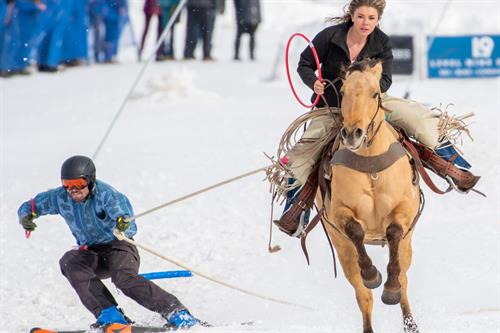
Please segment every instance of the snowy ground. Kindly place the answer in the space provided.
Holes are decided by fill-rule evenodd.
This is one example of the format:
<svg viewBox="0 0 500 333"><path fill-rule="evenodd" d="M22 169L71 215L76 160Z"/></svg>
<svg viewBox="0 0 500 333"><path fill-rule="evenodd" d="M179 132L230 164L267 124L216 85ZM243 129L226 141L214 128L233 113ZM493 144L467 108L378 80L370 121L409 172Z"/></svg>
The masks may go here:
<svg viewBox="0 0 500 333"><path fill-rule="evenodd" d="M278 45L301 26L338 12L342 2L264 0L264 23L259 33L258 63L230 61L234 30L230 0L228 11L218 22L214 43L216 63L203 63L195 61L152 64L115 126L96 161L99 177L129 196L137 213L223 180L265 166L268 162L262 152L273 154L280 136L289 123L303 111L293 99L280 64L278 81L268 82ZM58 185L60 164L70 155L81 154L92 156L142 65L133 62L130 50L123 55L121 64L73 69L57 75L40 74L0 81L1 158L0 219L0 332L26 332L34 326L70 329L87 327L95 319L83 307L59 270L58 259L75 244L67 227L59 216L47 216L38 220L39 227L27 241L17 221L16 211L21 202L39 192ZM284 248L274 255L267 252L270 197L263 173L231 184L138 219L139 232L135 240L213 277L258 293L311 307L313 311L269 302L221 287L198 277L159 281L162 287L178 296L195 315L219 327L210 329L197 328L192 332L361 332L361 321L352 290L341 273L335 281L328 245L319 227L308 239L312 265L307 268L298 241L276 231L273 240ZM500 79L411 81L404 77L396 77L390 92L399 97L410 86L412 98L433 105L453 103L452 113L476 112L472 130L475 141L465 141L466 157L474 164L473 171L483 177L478 187L489 196L450 194L439 196L424 188L427 204L414 235L414 259L409 274L409 295L415 319L423 332L500 332L499 133ZM499 31L499 4L492 1L455 1L438 31L445 33L465 33L464 21L474 22L471 33ZM416 22L430 32L445 1L390 1L383 24L392 33L401 28L402 22ZM402 332L399 307L385 306L380 300L381 290L374 290L373 326L376 332ZM131 301L107 282L127 314L142 324L162 324L162 319ZM142 251L142 272L175 269L173 265ZM387 248L369 247L369 253L380 270L385 273ZM136 29L140 26L140 4L137 0L132 6ZM253 321L255 325L240 327L239 322Z"/></svg>

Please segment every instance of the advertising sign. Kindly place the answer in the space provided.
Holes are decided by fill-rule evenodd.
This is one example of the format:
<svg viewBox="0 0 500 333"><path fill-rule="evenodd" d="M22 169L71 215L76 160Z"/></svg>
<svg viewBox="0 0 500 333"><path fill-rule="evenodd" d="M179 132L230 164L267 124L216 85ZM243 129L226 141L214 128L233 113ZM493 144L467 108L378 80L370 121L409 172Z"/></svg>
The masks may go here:
<svg viewBox="0 0 500 333"><path fill-rule="evenodd" d="M413 36L396 36L394 35L389 37L392 45L393 57L393 74L411 75L414 70L414 57Z"/></svg>
<svg viewBox="0 0 500 333"><path fill-rule="evenodd" d="M500 35L476 35L474 36L458 36L450 37L436 36L427 38L428 48L428 78L460 78L483 77L493 77L500 76Z"/></svg>

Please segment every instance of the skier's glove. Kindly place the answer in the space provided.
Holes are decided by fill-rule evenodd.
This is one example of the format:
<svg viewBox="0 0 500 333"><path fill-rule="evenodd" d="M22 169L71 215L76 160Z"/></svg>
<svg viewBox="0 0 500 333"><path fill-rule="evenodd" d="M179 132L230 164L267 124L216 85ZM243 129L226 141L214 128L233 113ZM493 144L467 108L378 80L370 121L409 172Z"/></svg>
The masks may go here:
<svg viewBox="0 0 500 333"><path fill-rule="evenodd" d="M128 229L130 225L130 221L127 220L126 217L122 216L119 216L116 220L116 227L120 232L124 232Z"/></svg>
<svg viewBox="0 0 500 333"><path fill-rule="evenodd" d="M34 215L27 215L22 217L21 222L23 228L28 231L34 231L37 226L37 224L33 222L33 221L35 217Z"/></svg>

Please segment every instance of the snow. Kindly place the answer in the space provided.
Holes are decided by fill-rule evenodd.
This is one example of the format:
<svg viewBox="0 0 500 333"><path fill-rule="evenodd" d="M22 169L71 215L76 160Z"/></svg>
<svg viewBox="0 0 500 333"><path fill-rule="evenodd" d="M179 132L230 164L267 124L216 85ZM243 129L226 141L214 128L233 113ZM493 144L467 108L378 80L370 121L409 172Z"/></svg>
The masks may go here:
<svg viewBox="0 0 500 333"><path fill-rule="evenodd" d="M234 30L232 2L228 0L226 13L218 19L214 42L216 62L184 61L152 63L115 125L96 160L98 177L128 195L137 214L178 197L269 164L263 152L274 154L282 132L303 111L293 98L280 60L277 81L268 81L278 49L292 32L303 31L310 37L319 30L325 17L339 14L344 1L263 0L264 21L258 33L258 62L235 62L231 60ZM180 298L193 314L219 327L210 329L196 328L192 332L361 332L361 320L352 289L341 272L334 280L331 253L320 227L307 238L312 265L308 268L297 241L273 229L273 244L280 244L282 251L272 254L267 253L270 200L268 185L262 172L139 218L136 241L207 275L257 293L313 308L309 310L270 302L227 289L199 277L157 281L159 285ZM87 312L59 270L58 260L75 242L60 216L47 216L36 220L39 226L28 240L17 222L17 208L21 203L41 191L58 186L60 165L67 157L77 154L93 155L142 65L135 62L133 49L123 50L120 64L71 69L55 75L43 74L0 80L1 144L0 233L0 316L2 320L0 332L26 332L34 326L70 329L87 327L95 319ZM415 319L422 332L500 332L499 129L500 79L449 80L416 80L406 77L395 77L390 93L401 97L409 86L412 98L432 105L453 103L450 113L476 112L471 129L475 141L465 140L463 151L474 166L473 172L482 176L478 188L489 196L465 195L454 193L439 197L423 185L427 203L413 238L413 263L409 272L409 297ZM389 33L436 33L445 34L499 33L500 9L497 0L453 1L441 24L436 22L446 1L389 1L381 26ZM376 332L402 332L400 309L382 304L380 288L374 291L373 326ZM162 324L162 319L126 297L105 281L127 314L142 324ZM177 269L174 265L141 250L141 272ZM368 247L369 253L384 277L388 248ZM141 26L141 1L133 1L130 8L137 32ZM295 62L304 42L298 40L291 57ZM294 82L304 98L309 95L295 75ZM183 23L177 28L180 52L183 35ZM239 326L239 322L254 321L253 326ZM241 55L246 56L246 38ZM149 51L154 41L148 40Z"/></svg>

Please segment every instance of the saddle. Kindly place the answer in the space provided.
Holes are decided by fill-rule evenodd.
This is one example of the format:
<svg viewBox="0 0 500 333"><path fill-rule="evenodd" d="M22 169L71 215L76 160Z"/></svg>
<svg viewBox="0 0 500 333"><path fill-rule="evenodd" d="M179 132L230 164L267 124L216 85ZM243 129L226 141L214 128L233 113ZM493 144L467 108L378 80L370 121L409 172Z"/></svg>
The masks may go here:
<svg viewBox="0 0 500 333"><path fill-rule="evenodd" d="M403 130L397 129L400 139L401 144L412 158L412 164L414 167L415 175L419 174L430 189L439 194L444 194L449 192L453 189L462 193L467 193L472 190L484 196L485 195L473 188L481 177L473 175L470 171L459 168L453 163L455 156L449 160L445 160L432 150L421 144L410 139ZM282 215L280 219L274 221L280 230L291 236L300 238L304 238L307 234L317 223L321 217L322 210L313 218L309 224L304 225L303 217L305 212L313 207L315 196L319 186L321 190L323 198L325 198L325 192L329 198L329 179L325 178L333 155L337 148L334 139L330 144L326 145L323 152L322 157L298 193L295 203ZM427 173L425 169L431 170L433 173L446 180L449 186L446 190L441 190L436 186ZM418 175L415 180L418 181Z"/></svg>

